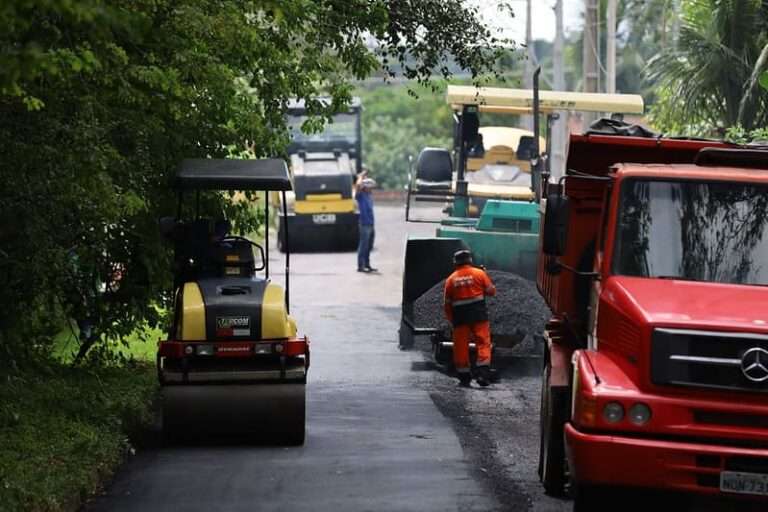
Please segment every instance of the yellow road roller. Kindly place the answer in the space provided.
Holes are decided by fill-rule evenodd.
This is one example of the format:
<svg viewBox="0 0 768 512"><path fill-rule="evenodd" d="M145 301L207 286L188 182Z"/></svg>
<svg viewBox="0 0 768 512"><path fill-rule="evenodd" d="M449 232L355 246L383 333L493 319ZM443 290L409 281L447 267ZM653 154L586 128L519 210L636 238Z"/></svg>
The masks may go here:
<svg viewBox="0 0 768 512"><path fill-rule="evenodd" d="M308 117L305 101L293 100L288 104L287 123L290 129L292 139L287 149L295 189L287 195L289 217L284 221L283 216L278 212L278 246L283 250L284 236L290 223L293 250L309 252L324 251L348 251L357 249L359 236L358 229L359 214L354 198L354 177L362 171L362 132L361 125L362 105L359 98L353 98L347 110L335 113L320 133L305 134L301 129ZM328 104L331 98L318 98L321 102Z"/></svg>
<svg viewBox="0 0 768 512"><path fill-rule="evenodd" d="M289 313L289 285L290 240L285 238L285 289L270 279L268 217L263 246L244 237L231 234L228 220L200 217L200 192L206 190L264 191L265 204L270 191L285 195L293 186L284 160L189 159L182 162L175 176L179 200L177 217L161 219L161 233L174 244L175 298L171 325L167 339L159 341L157 357L158 376L162 391L162 417L164 431L174 437L188 434L245 434L260 442L299 445L304 443L306 382L310 359L309 339L297 334L296 323ZM183 219L185 197L195 195L194 218Z"/></svg>

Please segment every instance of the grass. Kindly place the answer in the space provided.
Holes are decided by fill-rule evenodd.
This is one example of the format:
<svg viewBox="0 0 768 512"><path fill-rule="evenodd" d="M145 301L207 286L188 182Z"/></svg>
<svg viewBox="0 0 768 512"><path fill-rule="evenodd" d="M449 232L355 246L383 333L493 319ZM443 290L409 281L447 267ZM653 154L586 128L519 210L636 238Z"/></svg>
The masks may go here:
<svg viewBox="0 0 768 512"><path fill-rule="evenodd" d="M154 329L147 327L130 335L119 342L111 342L108 348L111 353L118 354L128 360L154 362L157 350L157 341L161 338L165 337L165 333L160 329ZM70 330L64 330L56 336L53 347L53 355L56 360L67 363L72 361L80 346L76 334Z"/></svg>
<svg viewBox="0 0 768 512"><path fill-rule="evenodd" d="M53 360L9 375L0 374L0 498L0 510L61 511L77 511L84 501L102 486L132 447L130 439L153 420L153 402L157 394L157 379L153 362L159 333L149 330L129 337L127 346L120 344L110 348L126 357L127 362L120 366L72 367L69 363L77 349L77 342L69 332L57 335ZM147 335L148 341L142 341L141 334Z"/></svg>

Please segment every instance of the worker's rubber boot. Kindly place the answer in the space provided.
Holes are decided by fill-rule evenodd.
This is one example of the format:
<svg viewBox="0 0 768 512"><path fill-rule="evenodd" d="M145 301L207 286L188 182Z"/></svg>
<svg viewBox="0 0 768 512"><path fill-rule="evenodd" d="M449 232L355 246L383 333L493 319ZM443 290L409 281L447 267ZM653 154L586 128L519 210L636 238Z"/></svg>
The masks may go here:
<svg viewBox="0 0 768 512"><path fill-rule="evenodd" d="M482 366L477 368L477 372L476 381L481 387L486 387L490 385L490 370L488 366Z"/></svg>
<svg viewBox="0 0 768 512"><path fill-rule="evenodd" d="M458 375L459 381L459 385L462 387L471 387L471 374L469 373L461 373Z"/></svg>

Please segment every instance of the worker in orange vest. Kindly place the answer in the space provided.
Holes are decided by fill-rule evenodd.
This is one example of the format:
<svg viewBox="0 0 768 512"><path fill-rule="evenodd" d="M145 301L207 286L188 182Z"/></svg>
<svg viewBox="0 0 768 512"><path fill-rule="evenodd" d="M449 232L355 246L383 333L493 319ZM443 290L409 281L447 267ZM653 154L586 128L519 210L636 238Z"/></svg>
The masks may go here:
<svg viewBox="0 0 768 512"><path fill-rule="evenodd" d="M444 292L444 306L446 318L453 324L453 351L454 363L461 386L469 387L471 380L469 350L470 339L474 337L477 349L477 370L476 381L481 387L489 386L491 355L490 325L485 297L496 295L496 289L487 273L483 269L473 265L472 255L469 250L459 250L454 255L455 270L446 280Z"/></svg>

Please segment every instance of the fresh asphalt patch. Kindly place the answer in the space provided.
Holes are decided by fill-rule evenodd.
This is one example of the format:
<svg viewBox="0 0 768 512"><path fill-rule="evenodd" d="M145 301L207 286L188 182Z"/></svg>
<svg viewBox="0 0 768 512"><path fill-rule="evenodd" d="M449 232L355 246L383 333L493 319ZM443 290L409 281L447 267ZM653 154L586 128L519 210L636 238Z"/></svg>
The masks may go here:
<svg viewBox="0 0 768 512"><path fill-rule="evenodd" d="M537 473L539 445L539 400L541 359L536 357L499 357L495 363L499 381L488 388L479 388L474 382L469 389L459 387L449 367L435 364L431 359L429 338L418 338L416 345L425 361L412 371L425 371L432 368L436 373L429 390L429 395L436 406L451 422L475 476L505 509L511 511L560 512L571 511L571 501L551 498L544 494Z"/></svg>

